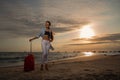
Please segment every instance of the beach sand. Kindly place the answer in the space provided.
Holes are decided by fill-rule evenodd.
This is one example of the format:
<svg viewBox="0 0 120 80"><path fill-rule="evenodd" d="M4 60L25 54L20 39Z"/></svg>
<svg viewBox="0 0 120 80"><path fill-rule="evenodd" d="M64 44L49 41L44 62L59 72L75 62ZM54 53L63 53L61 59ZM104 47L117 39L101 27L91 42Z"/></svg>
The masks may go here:
<svg viewBox="0 0 120 80"><path fill-rule="evenodd" d="M43 70L45 71L40 71L40 64L36 64L35 69L34 71L28 72L24 72L23 70L23 66L11 67L4 67L0 68L0 80L120 80L120 55L114 56L96 55L98 56L79 57L63 60L51 62L49 62L49 71Z"/></svg>

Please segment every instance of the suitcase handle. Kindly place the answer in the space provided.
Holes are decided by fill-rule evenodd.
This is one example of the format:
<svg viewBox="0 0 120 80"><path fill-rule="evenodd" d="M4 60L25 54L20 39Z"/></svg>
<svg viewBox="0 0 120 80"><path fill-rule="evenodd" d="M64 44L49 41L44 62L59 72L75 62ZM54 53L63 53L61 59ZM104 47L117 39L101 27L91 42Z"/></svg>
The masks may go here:
<svg viewBox="0 0 120 80"><path fill-rule="evenodd" d="M32 41L30 41L30 53L32 53Z"/></svg>

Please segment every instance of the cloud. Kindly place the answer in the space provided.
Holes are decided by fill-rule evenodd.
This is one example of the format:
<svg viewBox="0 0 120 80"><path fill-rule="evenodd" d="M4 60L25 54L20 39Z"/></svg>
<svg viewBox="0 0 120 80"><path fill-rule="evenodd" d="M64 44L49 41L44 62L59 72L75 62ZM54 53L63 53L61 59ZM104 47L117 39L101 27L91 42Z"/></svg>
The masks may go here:
<svg viewBox="0 0 120 80"><path fill-rule="evenodd" d="M76 44L67 44L70 45L87 45L100 44L112 43L116 43L120 44L120 33L116 33L114 34L107 34L103 36L96 36L91 39L82 39L78 38L74 39L71 40L75 42L84 41L90 41L92 43L82 43L78 44L80 43Z"/></svg>
<svg viewBox="0 0 120 80"><path fill-rule="evenodd" d="M46 21L44 20L42 20L43 16L38 17L41 19L38 19L37 20L37 16L32 17L31 19L27 18L25 17L27 16L20 16L22 17L10 18L12 17L8 18L4 18L4 19L0 24L2 27L0 27L0 31L2 31L2 33L8 33L9 37L12 35L16 35L17 38L17 36L20 37L26 37L24 36L28 37L32 36L39 32L42 27L44 27L44 22L42 21ZM48 19L53 23L52 29L57 33L61 33L77 29L81 27L83 25L88 24L88 21L82 21L80 22L76 21L72 20L74 21L64 18L65 19L61 18L55 18L54 16ZM63 25L58 25L58 24L62 24ZM6 37L6 35L2 36L5 37ZM55 20L56 22L53 21ZM41 20L42 22L40 22ZM63 26L64 25L66 26Z"/></svg>
<svg viewBox="0 0 120 80"><path fill-rule="evenodd" d="M46 20L50 20L53 23L52 28L56 33L59 33L73 30L78 28L81 27L81 26L89 23L90 22L86 20L82 20L78 21L74 19L72 19L72 18L65 15L60 15L60 13L57 14L57 16L53 15L52 13L48 14L46 14L43 6L45 6L46 5L42 5L45 4L43 0L43 4L41 2L40 5L41 3L40 8L41 9L35 8L39 6L38 5L36 6L37 5L32 5L31 1L26 1L28 2L23 1L19 1L13 0L14 1L7 0L9 1L1 1L0 5L1 9L1 13L0 15L1 19L0 20L1 20L0 25L0 36L3 38L8 37L6 38L15 37L28 37L36 35L40 30L43 26L44 28L44 23ZM42 10L41 12L38 10ZM57 8L54 9L57 10ZM56 13L55 10L54 12Z"/></svg>
<svg viewBox="0 0 120 80"><path fill-rule="evenodd" d="M114 34L109 34L102 36L98 37L94 37L94 38L90 40L93 41L116 41L120 40L120 33L116 33Z"/></svg>
<svg viewBox="0 0 120 80"><path fill-rule="evenodd" d="M88 45L99 44L112 43L110 42L94 42L96 43L92 42L94 43L87 43L75 44L68 44L71 45Z"/></svg>
<svg viewBox="0 0 120 80"><path fill-rule="evenodd" d="M52 23L52 29L57 33L61 33L77 29L84 25L91 23L92 19L91 21L90 17L95 18L97 15L97 18L105 17L103 12L105 12L106 8L106 3L103 4L103 1L95 1L93 0L89 2L89 1L72 0L59 0L61 1L55 0L52 1L48 0L19 0L21 1L15 0L3 0L0 2L0 6L1 12L0 17L0 36L4 38L5 37L14 37L12 36L21 37L28 37L36 35L40 30L42 26L43 27L44 27L44 23L46 20L50 20ZM102 5L104 7L100 7L96 5L98 5ZM96 4L95 6L94 3Z"/></svg>

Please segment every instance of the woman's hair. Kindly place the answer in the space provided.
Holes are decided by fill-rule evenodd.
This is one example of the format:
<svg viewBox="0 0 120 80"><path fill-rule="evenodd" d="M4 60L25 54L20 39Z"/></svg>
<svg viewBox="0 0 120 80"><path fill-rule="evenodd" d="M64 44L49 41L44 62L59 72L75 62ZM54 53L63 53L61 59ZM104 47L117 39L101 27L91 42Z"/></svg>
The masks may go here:
<svg viewBox="0 0 120 80"><path fill-rule="evenodd" d="M45 21L50 24L48 25L51 26L51 22L49 21Z"/></svg>

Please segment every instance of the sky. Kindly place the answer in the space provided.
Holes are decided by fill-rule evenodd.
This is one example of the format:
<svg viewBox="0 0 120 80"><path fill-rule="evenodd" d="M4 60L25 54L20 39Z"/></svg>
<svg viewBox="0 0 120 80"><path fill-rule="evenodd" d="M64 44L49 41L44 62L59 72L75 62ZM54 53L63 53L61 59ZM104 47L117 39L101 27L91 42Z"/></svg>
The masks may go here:
<svg viewBox="0 0 120 80"><path fill-rule="evenodd" d="M42 27L44 27L45 21L49 20L52 24L51 28L55 33L54 37L54 41L52 43L55 49L54 51L61 51L90 50L120 50L120 8L120 0L1 0L0 3L0 52L20 52L29 51L29 44L30 44L28 40L38 34ZM81 32L80 32L82 28L86 26L86 25L90 26L95 35L89 39L80 37ZM41 38L38 39L33 41L33 51L37 51L37 52L41 51ZM86 32L88 31L83 31Z"/></svg>

